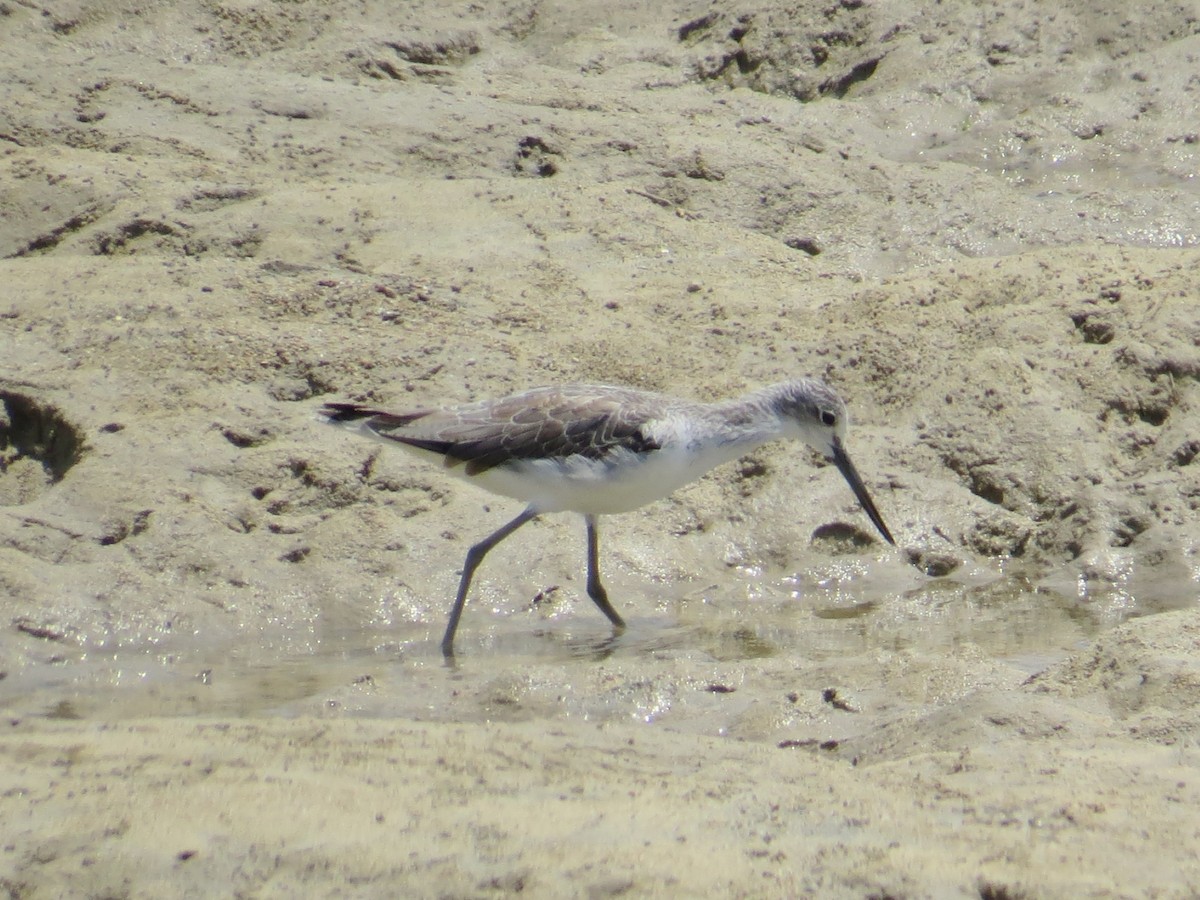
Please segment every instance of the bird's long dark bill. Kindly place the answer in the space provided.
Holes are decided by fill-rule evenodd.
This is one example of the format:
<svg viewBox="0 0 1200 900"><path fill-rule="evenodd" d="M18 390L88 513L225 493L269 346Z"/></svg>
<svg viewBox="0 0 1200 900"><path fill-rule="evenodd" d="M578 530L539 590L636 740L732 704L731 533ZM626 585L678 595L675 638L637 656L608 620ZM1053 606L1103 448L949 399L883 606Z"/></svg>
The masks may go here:
<svg viewBox="0 0 1200 900"><path fill-rule="evenodd" d="M883 537L891 544L895 545L895 541L883 520L867 490L861 478L846 452L840 441L835 440L833 444L832 459L849 484L854 494L861 506Z"/></svg>

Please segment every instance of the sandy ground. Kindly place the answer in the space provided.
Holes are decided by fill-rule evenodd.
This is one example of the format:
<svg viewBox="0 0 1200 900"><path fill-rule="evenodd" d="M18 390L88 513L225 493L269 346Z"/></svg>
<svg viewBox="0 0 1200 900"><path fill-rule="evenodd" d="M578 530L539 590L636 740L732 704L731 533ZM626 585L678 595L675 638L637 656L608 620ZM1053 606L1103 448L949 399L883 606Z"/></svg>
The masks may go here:
<svg viewBox="0 0 1200 900"><path fill-rule="evenodd" d="M9 896L480 896L1185 897L1200 894L1200 561L1200 372L1197 85L1200 3L1015 3L559 3L55 2L4 1L0 21L0 883ZM529 525L485 562L460 632L458 665L446 666L435 648L466 548L517 510L442 472L316 422L321 400L354 398L399 407L477 399L556 380L618 382L710 400L801 374L829 379L852 406L851 450L900 546L882 546L834 469L799 446L769 446L644 510L603 522L604 579L631 627L616 640L582 591L583 525L563 515Z"/></svg>

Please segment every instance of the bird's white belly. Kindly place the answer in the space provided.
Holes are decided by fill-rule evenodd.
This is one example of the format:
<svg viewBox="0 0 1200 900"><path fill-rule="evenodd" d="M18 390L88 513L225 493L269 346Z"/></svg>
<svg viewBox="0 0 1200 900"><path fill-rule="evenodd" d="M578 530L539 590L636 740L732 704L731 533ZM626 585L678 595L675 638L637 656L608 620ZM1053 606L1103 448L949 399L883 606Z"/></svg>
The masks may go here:
<svg viewBox="0 0 1200 900"><path fill-rule="evenodd" d="M491 469L467 479L490 491L524 501L542 512L570 510L586 514L605 514L627 512L668 495L681 486L698 478L714 466L739 454L733 447L726 453L698 453L679 447L638 454L625 450L613 452L603 460L591 460L578 456L562 460L527 460Z"/></svg>

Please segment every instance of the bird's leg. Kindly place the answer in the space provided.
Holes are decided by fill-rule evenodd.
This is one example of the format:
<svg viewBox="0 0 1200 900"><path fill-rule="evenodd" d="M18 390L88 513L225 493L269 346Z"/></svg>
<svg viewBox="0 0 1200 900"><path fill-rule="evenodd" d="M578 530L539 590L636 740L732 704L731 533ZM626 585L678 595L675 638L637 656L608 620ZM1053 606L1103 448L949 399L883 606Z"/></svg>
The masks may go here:
<svg viewBox="0 0 1200 900"><path fill-rule="evenodd" d="M585 515L587 530L587 592L590 597L616 628L621 629L625 628L625 623L609 602L607 593L600 581L598 566L598 546L597 517L593 515Z"/></svg>
<svg viewBox="0 0 1200 900"><path fill-rule="evenodd" d="M467 553L456 599L450 615L441 646L444 657L452 657L454 637L464 606L473 575L486 554L495 546L523 525L535 518L539 515L532 507L528 507L519 515L484 539L472 546Z"/></svg>

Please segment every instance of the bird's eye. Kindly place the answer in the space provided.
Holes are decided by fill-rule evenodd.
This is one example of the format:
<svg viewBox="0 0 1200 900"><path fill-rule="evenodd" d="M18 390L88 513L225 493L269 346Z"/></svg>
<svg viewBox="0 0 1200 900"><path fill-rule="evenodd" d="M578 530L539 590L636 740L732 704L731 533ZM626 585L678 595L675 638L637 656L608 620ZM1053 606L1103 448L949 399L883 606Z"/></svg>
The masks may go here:
<svg viewBox="0 0 1200 900"><path fill-rule="evenodd" d="M822 424L828 427L834 427L837 423L837 418L836 414L828 410L820 410L819 417Z"/></svg>

